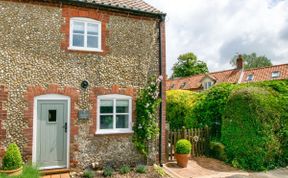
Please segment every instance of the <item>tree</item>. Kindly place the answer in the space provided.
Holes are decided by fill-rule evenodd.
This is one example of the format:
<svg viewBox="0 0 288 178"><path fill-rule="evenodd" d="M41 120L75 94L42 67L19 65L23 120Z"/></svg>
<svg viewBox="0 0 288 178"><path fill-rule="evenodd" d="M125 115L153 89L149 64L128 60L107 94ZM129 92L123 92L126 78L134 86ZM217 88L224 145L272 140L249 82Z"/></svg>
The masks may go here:
<svg viewBox="0 0 288 178"><path fill-rule="evenodd" d="M173 71L172 78L179 77L183 77L195 75L197 74L208 73L208 71L207 64L204 62L197 59L196 55L195 55L191 52L179 56L177 60L179 60L174 64L173 69Z"/></svg>
<svg viewBox="0 0 288 178"><path fill-rule="evenodd" d="M244 60L244 68L246 69L257 68L261 67L272 66L271 60L269 59L265 56L257 56L256 53L253 53L249 54L243 54L242 56ZM238 55L235 55L230 62L231 65L236 66L236 61L238 57Z"/></svg>

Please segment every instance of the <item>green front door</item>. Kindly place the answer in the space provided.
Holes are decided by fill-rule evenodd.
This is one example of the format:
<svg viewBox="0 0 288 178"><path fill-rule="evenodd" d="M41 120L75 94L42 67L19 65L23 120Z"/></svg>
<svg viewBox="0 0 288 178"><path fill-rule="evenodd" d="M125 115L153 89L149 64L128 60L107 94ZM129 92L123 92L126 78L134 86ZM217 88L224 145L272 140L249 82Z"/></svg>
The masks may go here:
<svg viewBox="0 0 288 178"><path fill-rule="evenodd" d="M67 107L67 101L63 100L58 101L44 100L39 100L37 106L37 123L36 158L37 163L40 168L58 168L67 167Z"/></svg>

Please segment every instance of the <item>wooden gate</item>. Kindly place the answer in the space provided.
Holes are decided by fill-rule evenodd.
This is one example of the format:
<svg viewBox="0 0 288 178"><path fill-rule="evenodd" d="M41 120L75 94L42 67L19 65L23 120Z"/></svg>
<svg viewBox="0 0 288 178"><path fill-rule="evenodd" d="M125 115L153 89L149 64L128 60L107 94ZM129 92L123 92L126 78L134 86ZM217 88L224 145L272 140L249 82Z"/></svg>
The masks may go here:
<svg viewBox="0 0 288 178"><path fill-rule="evenodd" d="M186 139L190 141L192 145L192 148L191 155L195 157L204 155L207 152L209 144L209 130L208 126L203 128L199 128L185 129L185 128L177 130L167 130L167 146L166 144L167 152L167 159L170 160L174 160L174 154L176 142L181 139Z"/></svg>

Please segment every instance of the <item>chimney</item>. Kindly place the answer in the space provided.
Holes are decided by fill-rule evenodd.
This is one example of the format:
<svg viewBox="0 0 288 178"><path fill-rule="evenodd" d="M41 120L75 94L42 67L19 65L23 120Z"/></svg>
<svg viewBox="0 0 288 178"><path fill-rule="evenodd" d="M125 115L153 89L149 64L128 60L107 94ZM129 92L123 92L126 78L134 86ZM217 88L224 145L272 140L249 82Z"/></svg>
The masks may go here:
<svg viewBox="0 0 288 178"><path fill-rule="evenodd" d="M243 69L244 67L244 62L243 58L241 54L240 53L236 61L236 65L237 69Z"/></svg>

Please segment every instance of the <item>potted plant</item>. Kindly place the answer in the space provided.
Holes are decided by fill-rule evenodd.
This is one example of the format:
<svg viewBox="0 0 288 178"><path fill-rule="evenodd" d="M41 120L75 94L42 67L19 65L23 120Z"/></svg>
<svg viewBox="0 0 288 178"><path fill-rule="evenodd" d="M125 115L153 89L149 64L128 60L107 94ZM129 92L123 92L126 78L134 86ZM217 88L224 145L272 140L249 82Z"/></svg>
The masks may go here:
<svg viewBox="0 0 288 178"><path fill-rule="evenodd" d="M177 165L183 168L187 167L188 161L190 157L191 149L191 145L190 141L189 141L185 139L180 139L182 140L177 141L176 145L175 156L177 163Z"/></svg>
<svg viewBox="0 0 288 178"><path fill-rule="evenodd" d="M8 145L8 148L4 155L2 162L2 168L0 171L0 173L3 173L8 175L9 176L16 176L22 174L23 162L19 148L15 143L13 143Z"/></svg>

